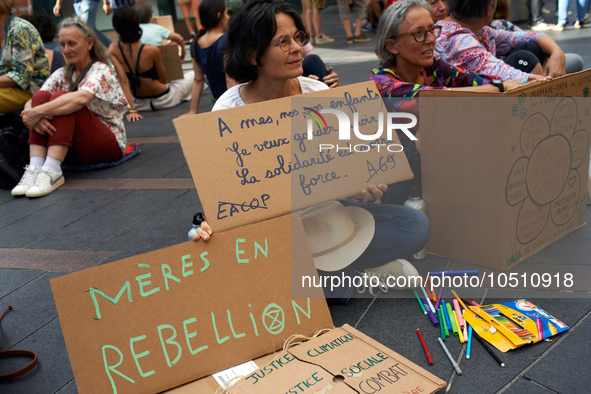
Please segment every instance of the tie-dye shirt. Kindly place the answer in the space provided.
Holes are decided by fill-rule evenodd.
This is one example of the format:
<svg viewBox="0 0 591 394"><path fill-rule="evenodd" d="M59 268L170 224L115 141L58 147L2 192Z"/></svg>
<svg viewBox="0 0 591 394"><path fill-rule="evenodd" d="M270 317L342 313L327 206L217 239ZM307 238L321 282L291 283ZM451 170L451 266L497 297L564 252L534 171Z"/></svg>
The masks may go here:
<svg viewBox="0 0 591 394"><path fill-rule="evenodd" d="M435 57L432 65L422 69L424 84L419 84L411 83L401 80L399 76L395 70L387 68L373 70L370 76L370 80L374 81L388 109L391 110L412 113L418 117L419 111L418 97L421 90L430 89L445 89L455 87L462 87L479 86L485 84L490 84L490 78L480 76L474 73L464 71L446 62L439 57ZM406 138L406 135L399 133L399 137L402 139ZM416 127L410 131L416 133Z"/></svg>
<svg viewBox="0 0 591 394"><path fill-rule="evenodd" d="M7 76L11 79L23 90L33 93L37 92L49 75L49 64L47 55L42 41L38 32L29 22L15 16L11 15L4 26L0 27L5 29L5 44L0 56L0 76Z"/></svg>
<svg viewBox="0 0 591 394"><path fill-rule="evenodd" d="M435 53L443 59L452 64L465 70L474 72L481 75L490 75L503 81L518 80L525 83L530 75L512 67L496 57L506 55L520 45L535 40L542 34L531 31L512 32L494 29L489 26L484 26L477 34L455 22L441 20L435 24L442 27L441 36L436 40Z"/></svg>

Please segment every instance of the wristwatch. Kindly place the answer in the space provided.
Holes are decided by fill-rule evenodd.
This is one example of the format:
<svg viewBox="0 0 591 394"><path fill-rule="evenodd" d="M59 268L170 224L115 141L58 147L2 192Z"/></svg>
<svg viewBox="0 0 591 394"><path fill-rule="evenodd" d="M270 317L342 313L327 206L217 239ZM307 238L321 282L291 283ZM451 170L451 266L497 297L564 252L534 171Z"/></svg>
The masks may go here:
<svg viewBox="0 0 591 394"><path fill-rule="evenodd" d="M499 79L495 79L492 81L492 85L498 87L500 92L504 92L505 91L504 86L501 80Z"/></svg>

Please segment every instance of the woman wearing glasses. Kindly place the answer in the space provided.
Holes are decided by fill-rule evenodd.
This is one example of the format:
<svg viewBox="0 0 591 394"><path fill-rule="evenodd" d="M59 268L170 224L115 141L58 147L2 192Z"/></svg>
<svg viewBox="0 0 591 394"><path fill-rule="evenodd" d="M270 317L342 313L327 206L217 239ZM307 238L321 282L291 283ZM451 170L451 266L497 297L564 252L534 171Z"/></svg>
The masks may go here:
<svg viewBox="0 0 591 394"><path fill-rule="evenodd" d="M228 26L228 54L226 60L226 73L239 83L228 90L218 99L212 110L218 110L328 89L326 84L302 76L303 47L309 40L299 14L291 5L279 0L254 0L244 4ZM344 269L345 275L352 277L365 273L369 276L413 276L419 274L410 263L399 258L411 255L422 249L428 240L429 222L425 215L410 208L385 204L377 204L388 186L380 184L370 186L353 198L360 202L344 201L343 205L360 207L370 212L375 220L375 233L368 247L358 259ZM325 289L326 297L346 304L353 291L353 287L342 287L330 292ZM213 229L204 221L193 239L209 240ZM330 273L340 276L340 271ZM327 274L319 271L320 275Z"/></svg>
<svg viewBox="0 0 591 394"><path fill-rule="evenodd" d="M50 193L64 183L61 167L62 161L81 164L93 164L115 161L121 159L126 147L126 134L123 122L123 117L129 107L124 94L110 66L106 49L98 40L95 32L79 18L67 18L60 24L59 41L67 65L55 71L25 105L21 115L24 123L30 129L29 140L30 162L18 185L12 191L12 195L18 196L39 197Z"/></svg>

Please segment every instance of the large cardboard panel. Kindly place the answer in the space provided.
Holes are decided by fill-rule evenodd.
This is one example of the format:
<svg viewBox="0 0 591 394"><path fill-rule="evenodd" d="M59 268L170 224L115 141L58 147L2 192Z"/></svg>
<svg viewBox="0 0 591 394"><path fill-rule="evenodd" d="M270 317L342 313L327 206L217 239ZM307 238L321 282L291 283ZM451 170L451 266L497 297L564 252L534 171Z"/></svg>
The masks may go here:
<svg viewBox="0 0 591 394"><path fill-rule="evenodd" d="M585 224L591 124L591 101L588 97L591 86L591 69L550 81L521 87L502 94L460 91L424 91L420 103L421 145L424 198L427 204L431 228L428 250L432 253L500 270L507 270L563 236Z"/></svg>
<svg viewBox="0 0 591 394"><path fill-rule="evenodd" d="M171 15L165 15L161 16L153 17L151 23L154 23L164 27L170 31L175 33L174 24L174 23Z"/></svg>
<svg viewBox="0 0 591 394"><path fill-rule="evenodd" d="M78 390L82 393L157 393L280 349L291 334L311 335L320 329L334 327L321 289L315 298L292 299L290 291L291 247L299 249L296 264L313 276L316 272L298 215L288 215L219 233L208 242L189 242L53 279L51 283Z"/></svg>
<svg viewBox="0 0 591 394"><path fill-rule="evenodd" d="M178 79L182 79L184 75L182 68L182 63L180 59L179 51L179 47L175 44L168 45L164 45L158 46L161 53L163 62L167 77L168 82Z"/></svg>
<svg viewBox="0 0 591 394"><path fill-rule="evenodd" d="M358 393L380 392L387 393L406 393L416 392L433 393L445 386L445 382L407 359L350 326L345 325L289 349L286 353L277 355L274 361L247 376L226 391L230 393L246 393L251 394L284 392L289 393L309 392Z"/></svg>
<svg viewBox="0 0 591 394"><path fill-rule="evenodd" d="M371 142L356 137L354 132L350 141L339 140L340 122L334 114L318 116L321 109L337 109L348 116L350 124L342 129L349 131L354 121L354 113L358 114L361 134L376 136L380 119L383 120L383 137L387 137L386 110L373 81L344 87L317 92L188 117L178 118L173 121L208 220L215 229L225 229L266 219L327 201L355 194L371 184L389 184L412 178L412 173L403 152L391 152L399 149L395 130L391 141L376 139L368 152L355 152ZM319 144L331 145L336 149L319 152ZM309 126L313 133L312 141L306 138ZM352 151L336 150L337 146L343 148L348 146ZM316 120L310 111L305 108L314 108Z"/></svg>

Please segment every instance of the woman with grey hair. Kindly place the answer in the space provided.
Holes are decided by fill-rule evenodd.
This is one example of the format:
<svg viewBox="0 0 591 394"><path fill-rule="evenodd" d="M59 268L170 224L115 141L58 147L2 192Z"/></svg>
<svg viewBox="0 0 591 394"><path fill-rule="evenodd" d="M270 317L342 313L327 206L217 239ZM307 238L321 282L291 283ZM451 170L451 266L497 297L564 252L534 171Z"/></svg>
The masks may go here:
<svg viewBox="0 0 591 394"><path fill-rule="evenodd" d="M23 176L18 184L12 191L14 196L40 197L52 192L64 183L61 167L62 162L82 164L94 164L113 161L121 159L126 148L127 139L123 121L123 117L129 106L121 88L110 66L106 49L98 40L95 31L79 18L67 18L60 24L59 37L60 43L67 65L55 71L25 105L21 115L23 122L29 129L29 142L30 161Z"/></svg>
<svg viewBox="0 0 591 394"><path fill-rule="evenodd" d="M502 81L517 80L524 82L542 81L563 75L567 71L565 65L565 55L556 42L549 36L531 31L524 32L496 30L488 26L494 15L497 0L447 0L450 15L437 23L442 29L441 37L435 45L435 52L445 60L458 67L481 74L489 75ZM582 70L582 60L573 59L574 63L568 71ZM497 56L506 56L504 61Z"/></svg>
<svg viewBox="0 0 591 394"><path fill-rule="evenodd" d="M375 83L389 110L396 110L418 114L418 103L416 99L421 91L427 89L444 89L454 87L465 87L476 86L490 83L489 79L470 72L465 72L434 56L434 48L436 40L440 35L441 27L434 24L427 4L424 0L407 0L394 3L382 14L377 30L375 52L381 61L381 67L373 70L370 77ZM383 201L391 203L402 203L410 194L413 187L421 191L420 157L413 142L402 132L398 135L414 174L414 179L390 186ZM417 128L410 130L416 135ZM404 100L393 98L409 98ZM491 85L491 89L498 90Z"/></svg>

